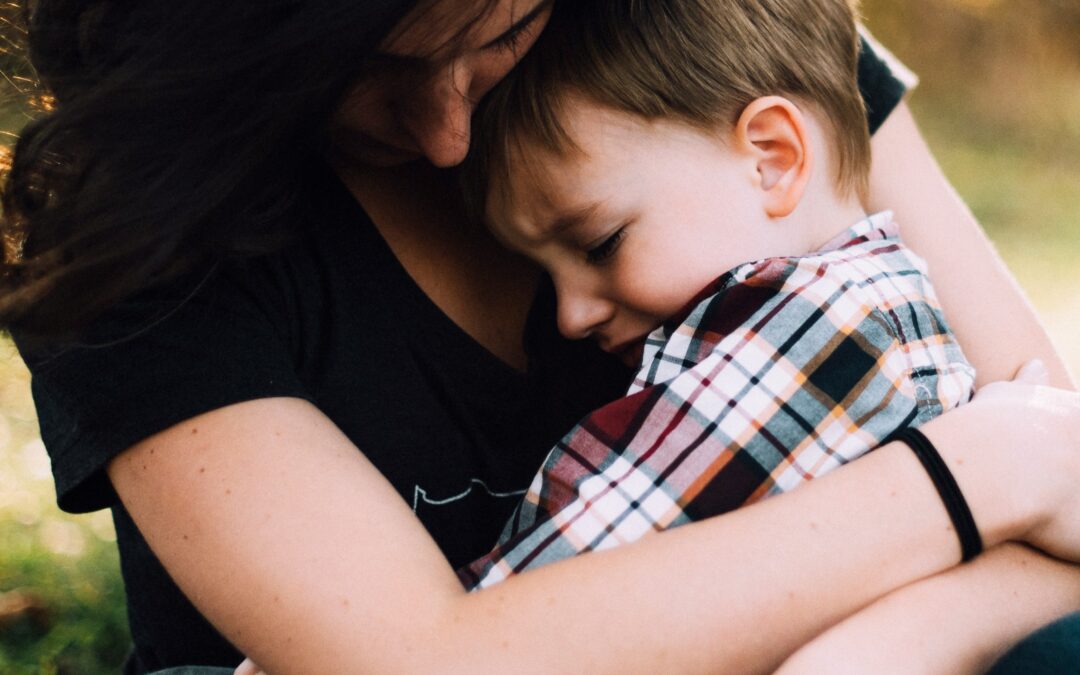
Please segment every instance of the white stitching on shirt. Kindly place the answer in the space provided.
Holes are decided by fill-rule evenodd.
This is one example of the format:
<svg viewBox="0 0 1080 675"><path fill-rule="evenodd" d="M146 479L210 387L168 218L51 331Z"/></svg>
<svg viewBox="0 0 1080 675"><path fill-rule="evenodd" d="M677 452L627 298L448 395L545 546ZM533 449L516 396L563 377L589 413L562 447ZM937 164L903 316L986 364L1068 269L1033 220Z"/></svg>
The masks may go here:
<svg viewBox="0 0 1080 675"><path fill-rule="evenodd" d="M480 479L475 478L471 478L469 487L463 491L453 496L441 499L430 499L426 490L418 485L414 485L414 496L412 505L412 509L415 513L421 500L427 504L435 506L440 506L455 502L465 498L478 486L490 495L497 498L518 497L526 494L527 490L524 489L506 492L498 492L491 489Z"/></svg>

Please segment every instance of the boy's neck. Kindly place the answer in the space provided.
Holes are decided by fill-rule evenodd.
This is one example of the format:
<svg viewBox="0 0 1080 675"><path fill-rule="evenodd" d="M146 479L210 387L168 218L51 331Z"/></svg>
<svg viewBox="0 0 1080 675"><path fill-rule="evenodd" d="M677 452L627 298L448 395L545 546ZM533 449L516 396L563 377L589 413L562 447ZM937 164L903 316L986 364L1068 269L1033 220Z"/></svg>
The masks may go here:
<svg viewBox="0 0 1080 675"><path fill-rule="evenodd" d="M812 172L796 207L784 220L785 226L792 235L791 243L796 250L787 250L786 255L800 255L815 252L845 229L866 218L867 212L855 189L843 188L839 185L838 159L829 135L825 127L814 114L808 114L803 118L807 133L805 150L812 159Z"/></svg>
<svg viewBox="0 0 1080 675"><path fill-rule="evenodd" d="M831 184L811 183L796 210L788 218L790 222L801 234L799 240L805 250L789 252L793 254L804 254L818 250L842 231L867 217L867 210L854 193L844 197L840 196Z"/></svg>
<svg viewBox="0 0 1080 675"><path fill-rule="evenodd" d="M793 249L785 255L802 255L814 252L836 237L839 233L867 217L866 208L853 189L841 194L837 187L831 167L826 164L812 176L794 211L784 219L787 230L793 234Z"/></svg>

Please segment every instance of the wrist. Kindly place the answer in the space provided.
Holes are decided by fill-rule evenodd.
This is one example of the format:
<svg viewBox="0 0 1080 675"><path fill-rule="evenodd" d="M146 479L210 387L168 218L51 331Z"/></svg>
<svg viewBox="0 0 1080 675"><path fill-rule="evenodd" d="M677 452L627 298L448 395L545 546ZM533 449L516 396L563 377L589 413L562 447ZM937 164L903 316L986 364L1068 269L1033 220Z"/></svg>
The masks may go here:
<svg viewBox="0 0 1080 675"><path fill-rule="evenodd" d="M922 426L921 430L938 450L969 506L984 544L988 548L1006 541L1024 539L1026 534L1042 521L1044 510L1037 485L1030 484L1023 475L1017 475L1017 469L1022 468L1023 462L1010 459L1021 455L1021 449L1011 430L998 422L1002 413L993 406L973 403L950 412ZM1017 489L1021 484L1027 489Z"/></svg>
<svg viewBox="0 0 1080 675"><path fill-rule="evenodd" d="M907 427L894 434L891 439L904 443L919 460L934 485L947 511L961 547L962 562L969 562L983 551L983 543L969 506L952 473L936 448L924 433L914 427Z"/></svg>

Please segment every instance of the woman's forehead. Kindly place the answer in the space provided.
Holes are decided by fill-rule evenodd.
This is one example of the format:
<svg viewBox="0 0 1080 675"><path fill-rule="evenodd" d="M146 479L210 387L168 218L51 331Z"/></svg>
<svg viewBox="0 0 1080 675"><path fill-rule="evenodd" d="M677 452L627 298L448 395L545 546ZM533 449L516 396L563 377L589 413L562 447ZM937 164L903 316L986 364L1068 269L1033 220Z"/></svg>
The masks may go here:
<svg viewBox="0 0 1080 675"><path fill-rule="evenodd" d="M551 4L551 0L421 0L399 23L380 45L379 51L387 55L438 60L460 50L481 48L500 39L537 11Z"/></svg>

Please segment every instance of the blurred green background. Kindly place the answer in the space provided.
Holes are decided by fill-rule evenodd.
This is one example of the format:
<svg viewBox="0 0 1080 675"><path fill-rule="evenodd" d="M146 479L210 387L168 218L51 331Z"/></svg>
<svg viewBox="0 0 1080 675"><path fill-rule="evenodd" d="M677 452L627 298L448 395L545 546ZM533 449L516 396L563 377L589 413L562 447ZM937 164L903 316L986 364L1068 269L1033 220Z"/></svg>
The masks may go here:
<svg viewBox="0 0 1080 675"><path fill-rule="evenodd" d="M864 0L861 11L872 32L918 74L922 81L909 101L943 168L982 222L1033 301L1075 374L1080 372L1080 160L1080 24L1080 1L1066 0ZM0 673L115 673L129 647L111 520L107 512L73 517L56 510L47 457L37 435L27 373L10 344L0 339ZM7 119L19 117L9 106Z"/></svg>

